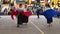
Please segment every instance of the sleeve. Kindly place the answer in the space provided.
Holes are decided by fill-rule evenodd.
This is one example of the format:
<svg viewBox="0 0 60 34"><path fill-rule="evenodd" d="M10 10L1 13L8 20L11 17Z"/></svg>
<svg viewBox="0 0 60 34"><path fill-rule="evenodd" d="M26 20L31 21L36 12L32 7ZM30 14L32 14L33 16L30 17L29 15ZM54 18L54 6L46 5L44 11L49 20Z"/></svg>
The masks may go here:
<svg viewBox="0 0 60 34"><path fill-rule="evenodd" d="M14 19L13 14L11 12L11 17L13 21Z"/></svg>
<svg viewBox="0 0 60 34"><path fill-rule="evenodd" d="M33 14L33 11L31 9L31 14Z"/></svg>

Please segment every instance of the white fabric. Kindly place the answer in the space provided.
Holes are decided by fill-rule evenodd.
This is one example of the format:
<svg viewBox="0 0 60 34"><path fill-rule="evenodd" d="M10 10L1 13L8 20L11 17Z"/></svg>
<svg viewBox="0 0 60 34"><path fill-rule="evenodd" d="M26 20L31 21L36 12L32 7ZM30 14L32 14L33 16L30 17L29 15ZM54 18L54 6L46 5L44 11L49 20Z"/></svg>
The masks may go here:
<svg viewBox="0 0 60 34"><path fill-rule="evenodd" d="M27 12L27 8L24 8L24 12Z"/></svg>
<svg viewBox="0 0 60 34"><path fill-rule="evenodd" d="M50 8L45 8L44 12L45 11L49 9L52 9Z"/></svg>
<svg viewBox="0 0 60 34"><path fill-rule="evenodd" d="M34 9L33 7L33 11L36 12L37 10L38 9Z"/></svg>
<svg viewBox="0 0 60 34"><path fill-rule="evenodd" d="M4 6L1 11L2 12L4 12L5 8Z"/></svg>
<svg viewBox="0 0 60 34"><path fill-rule="evenodd" d="M24 8L19 8L16 10L23 10L25 12L28 10L26 8L22 9Z"/></svg>

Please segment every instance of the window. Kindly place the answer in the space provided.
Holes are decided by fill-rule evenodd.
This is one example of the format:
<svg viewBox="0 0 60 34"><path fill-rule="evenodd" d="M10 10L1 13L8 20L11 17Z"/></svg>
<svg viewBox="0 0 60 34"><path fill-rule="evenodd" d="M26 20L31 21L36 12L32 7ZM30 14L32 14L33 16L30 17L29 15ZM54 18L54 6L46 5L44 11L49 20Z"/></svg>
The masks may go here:
<svg viewBox="0 0 60 34"><path fill-rule="evenodd" d="M16 3L19 4L25 4L26 3L25 0L16 0Z"/></svg>

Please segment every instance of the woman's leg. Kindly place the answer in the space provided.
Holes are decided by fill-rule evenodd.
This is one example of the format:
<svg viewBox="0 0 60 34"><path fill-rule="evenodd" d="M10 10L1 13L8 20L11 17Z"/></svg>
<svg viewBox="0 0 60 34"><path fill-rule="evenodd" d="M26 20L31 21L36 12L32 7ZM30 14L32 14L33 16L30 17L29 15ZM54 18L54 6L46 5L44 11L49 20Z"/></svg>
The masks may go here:
<svg viewBox="0 0 60 34"><path fill-rule="evenodd" d="M18 26L23 24L22 21L22 15L20 13L17 18L17 27L20 27Z"/></svg>
<svg viewBox="0 0 60 34"><path fill-rule="evenodd" d="M37 16L39 20L39 14L37 12Z"/></svg>
<svg viewBox="0 0 60 34"><path fill-rule="evenodd" d="M51 24L53 21L53 19L51 18L47 18L47 24Z"/></svg>
<svg viewBox="0 0 60 34"><path fill-rule="evenodd" d="M54 21L52 20L54 19L51 18L47 19L47 23L49 27L53 25L51 23Z"/></svg>

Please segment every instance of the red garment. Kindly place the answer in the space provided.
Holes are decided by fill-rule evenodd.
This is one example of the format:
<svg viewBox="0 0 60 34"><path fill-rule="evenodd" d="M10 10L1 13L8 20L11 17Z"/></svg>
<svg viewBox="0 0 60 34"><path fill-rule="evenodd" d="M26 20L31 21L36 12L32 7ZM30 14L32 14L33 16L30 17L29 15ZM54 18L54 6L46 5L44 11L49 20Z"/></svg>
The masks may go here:
<svg viewBox="0 0 60 34"><path fill-rule="evenodd" d="M23 15L28 17L32 14L31 11L26 11L28 12L24 12Z"/></svg>
<svg viewBox="0 0 60 34"><path fill-rule="evenodd" d="M14 17L12 16L17 16L17 14L16 9L12 8L11 11L11 17L14 21Z"/></svg>
<svg viewBox="0 0 60 34"><path fill-rule="evenodd" d="M11 11L11 17L14 21L14 16L17 16L19 13L23 15L28 17L32 14L31 11L24 12L23 10L17 10L13 8L11 9L12 13Z"/></svg>
<svg viewBox="0 0 60 34"><path fill-rule="evenodd" d="M12 13L11 11L11 17L14 21L14 16L17 16L19 12L20 13L23 14L24 11L22 10L17 10L13 8L11 9Z"/></svg>

